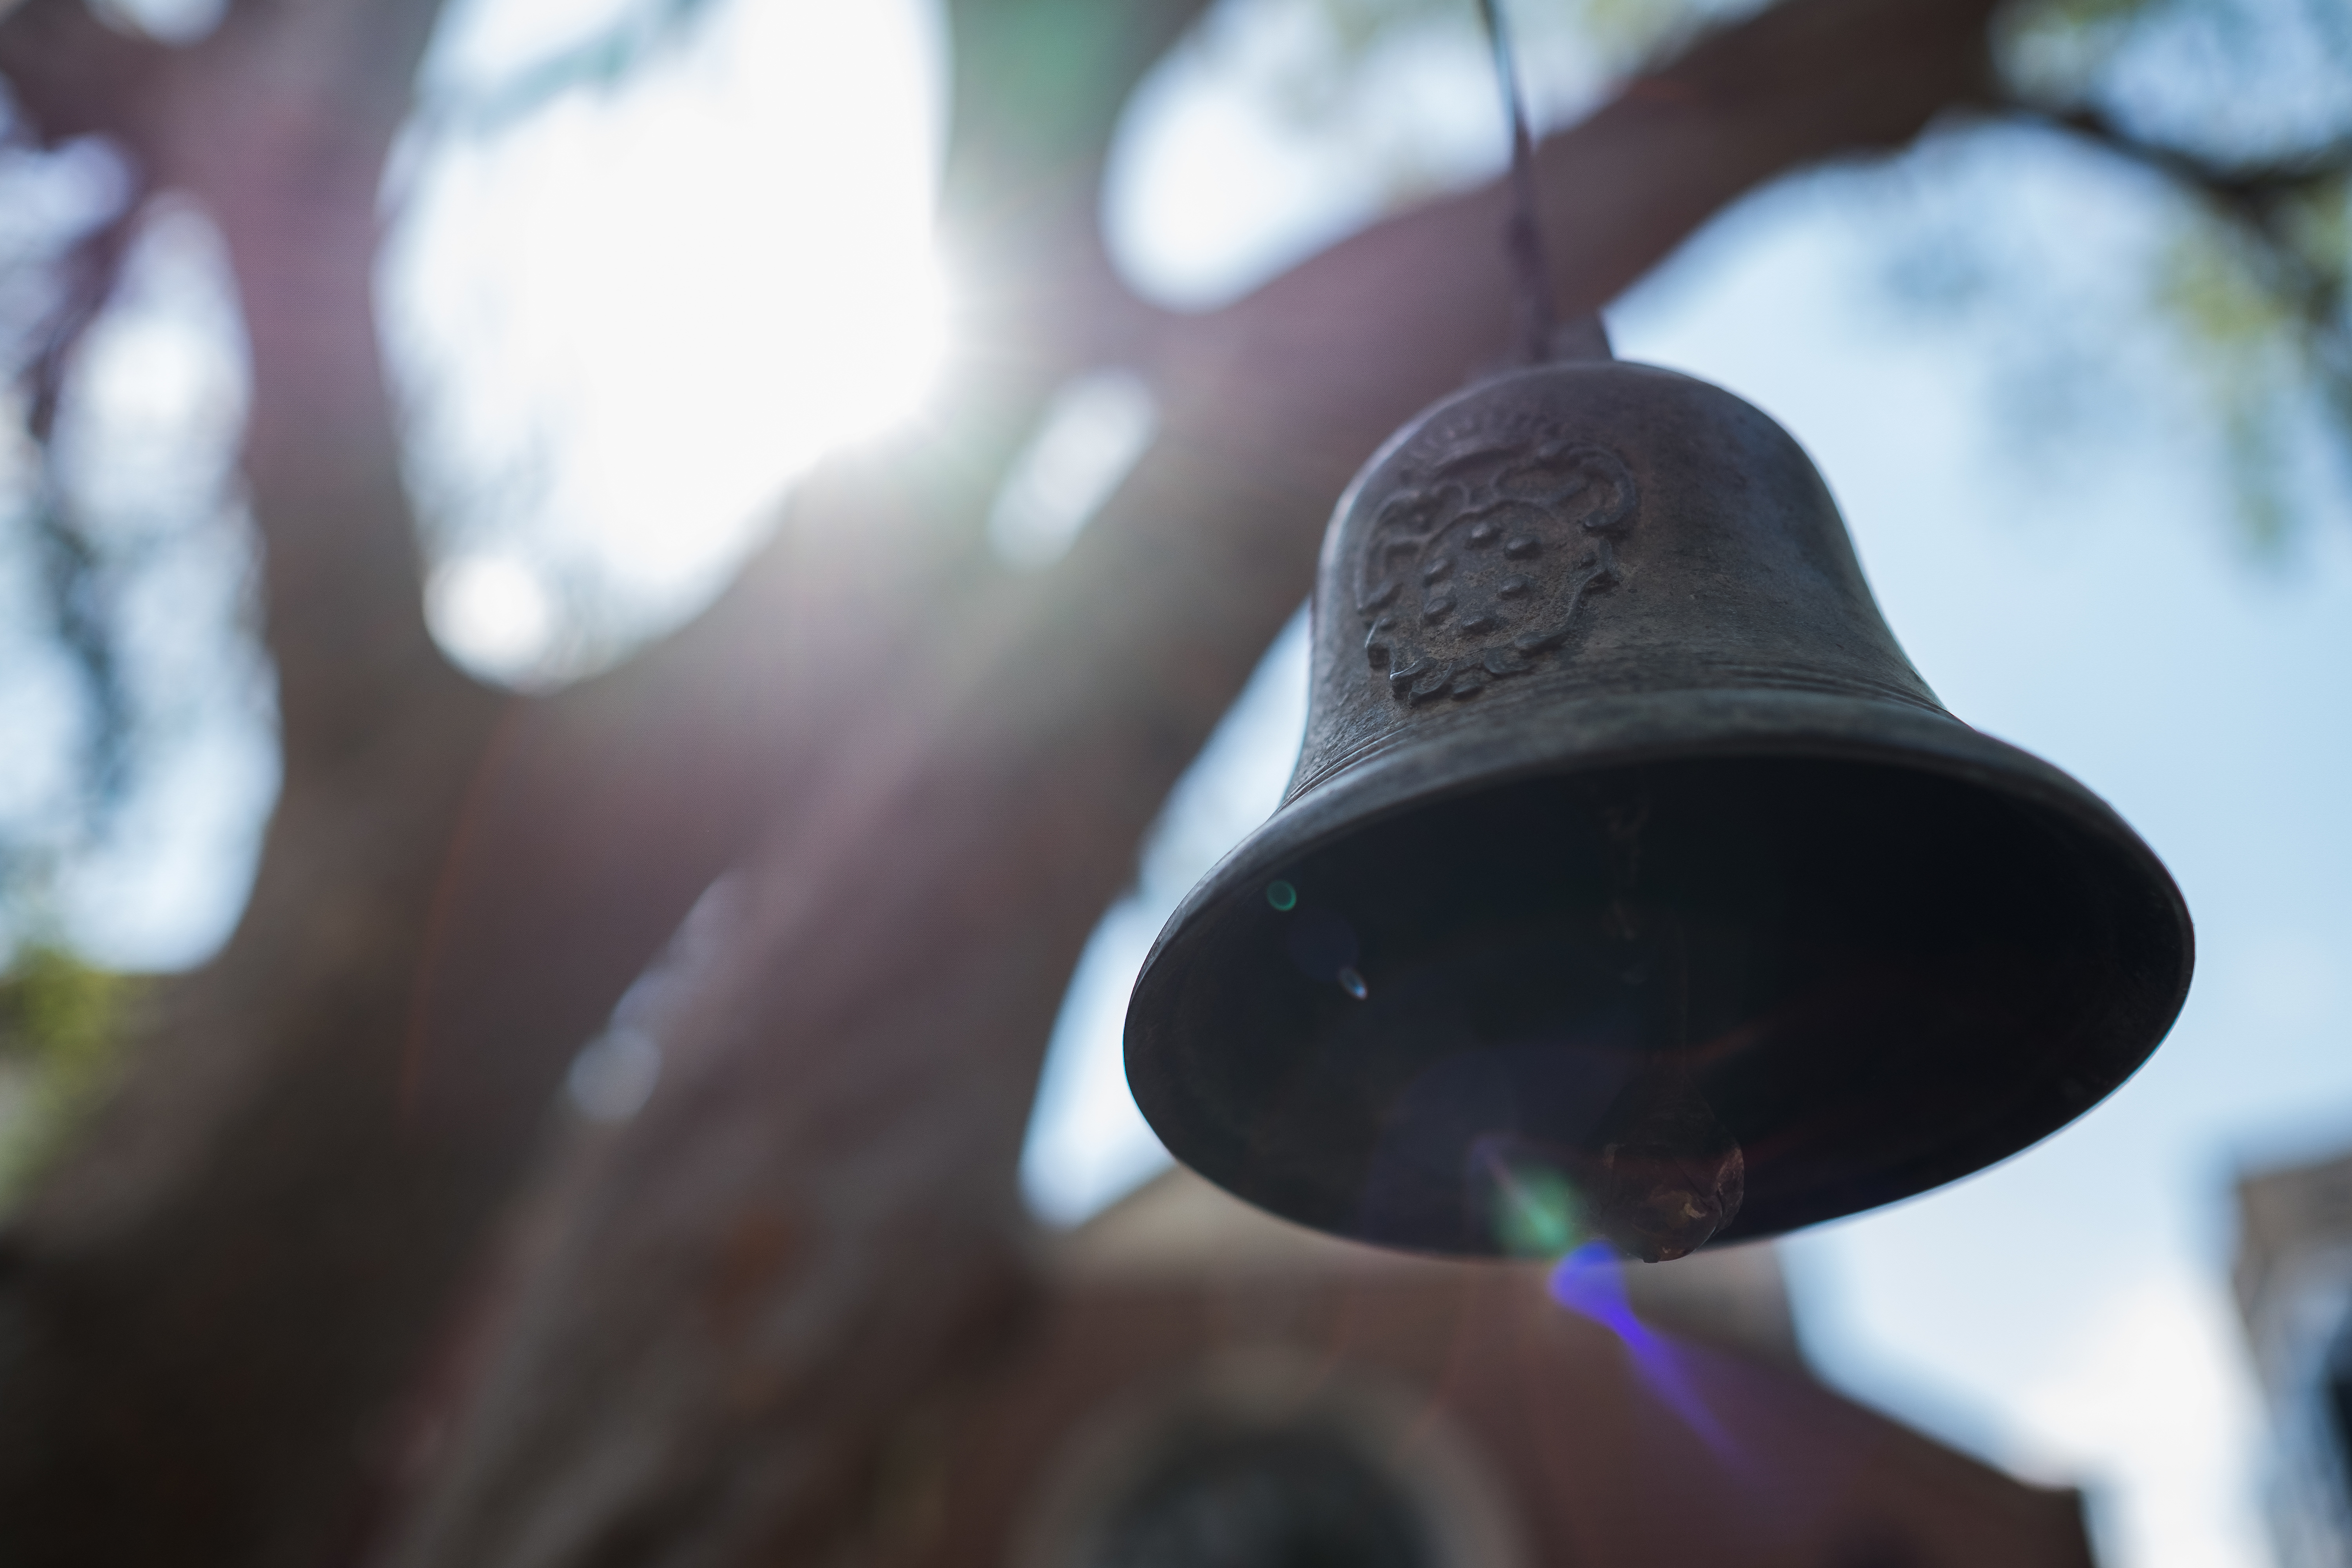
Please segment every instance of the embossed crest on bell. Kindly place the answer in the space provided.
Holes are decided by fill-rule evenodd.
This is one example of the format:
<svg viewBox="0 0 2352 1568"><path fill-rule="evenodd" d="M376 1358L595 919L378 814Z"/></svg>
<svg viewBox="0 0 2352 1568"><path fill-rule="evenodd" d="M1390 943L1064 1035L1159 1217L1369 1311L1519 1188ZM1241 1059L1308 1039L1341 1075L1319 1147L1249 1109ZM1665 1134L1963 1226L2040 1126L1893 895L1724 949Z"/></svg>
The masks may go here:
<svg viewBox="0 0 2352 1568"><path fill-rule="evenodd" d="M1146 962L1127 1017L1127 1068L1139 1107L1174 1153L1232 1192L1307 1226L1391 1245L1475 1255L1557 1251L1598 1235L1644 1258L1788 1229L1916 1194L2017 1152L2120 1085L2164 1037L2185 997L2192 960L2189 914L2161 863L2108 806L2064 773L1948 716L1905 658L1876 609L1837 510L1809 458L1770 418L1721 389L1665 371L1605 361L1548 365L1485 382L1430 409L1372 459L1337 509L1314 595L1311 717L1285 805L1187 898Z"/></svg>

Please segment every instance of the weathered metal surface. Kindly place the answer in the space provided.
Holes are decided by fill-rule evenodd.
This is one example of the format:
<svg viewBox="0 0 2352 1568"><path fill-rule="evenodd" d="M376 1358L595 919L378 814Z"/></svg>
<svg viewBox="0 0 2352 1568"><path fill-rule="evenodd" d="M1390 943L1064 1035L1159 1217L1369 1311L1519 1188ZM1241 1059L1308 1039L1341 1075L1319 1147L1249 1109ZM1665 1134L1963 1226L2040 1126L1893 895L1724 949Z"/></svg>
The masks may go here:
<svg viewBox="0 0 2352 1568"><path fill-rule="evenodd" d="M1311 718L1286 806L1187 899L1158 942L1130 1003L1126 1055L1138 1101L1173 1152L1232 1191L1302 1223L1362 1238L1454 1253L1536 1252L1599 1234L1646 1258L1832 1218L1927 1189L2014 1152L2071 1120L2121 1082L2161 1040L2185 995L2192 960L2188 912L2154 853L2102 802L2066 774L1953 720L1910 666L1877 611L1834 506L1809 458L1769 418L1720 389L1662 370L1605 362L1547 366L1487 381L1438 405L1389 443L1343 498L1326 541L1315 604Z"/></svg>

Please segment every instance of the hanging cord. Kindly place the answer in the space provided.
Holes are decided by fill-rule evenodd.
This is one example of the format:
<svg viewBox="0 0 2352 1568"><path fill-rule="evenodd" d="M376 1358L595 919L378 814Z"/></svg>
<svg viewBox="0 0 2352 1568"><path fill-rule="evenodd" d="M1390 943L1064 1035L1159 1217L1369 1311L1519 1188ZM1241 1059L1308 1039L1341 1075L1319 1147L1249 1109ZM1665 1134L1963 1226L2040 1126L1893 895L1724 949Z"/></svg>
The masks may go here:
<svg viewBox="0 0 2352 1568"><path fill-rule="evenodd" d="M1597 312L1580 320L1562 333L1557 321L1538 215L1533 140L1527 118L1508 31L1497 0L1479 0L1479 7L1490 42L1511 136L1509 210L1504 231L1506 251L1515 276L1517 296L1517 353L1527 364L1543 364L1558 358L1609 358L1611 350Z"/></svg>
<svg viewBox="0 0 2352 1568"><path fill-rule="evenodd" d="M1496 0L1478 0L1489 39L1511 137L1509 211L1504 231L1506 249L1517 280L1519 351L1529 363L1545 363L1551 358L1554 315L1547 266L1537 214L1532 138L1526 116L1508 32Z"/></svg>

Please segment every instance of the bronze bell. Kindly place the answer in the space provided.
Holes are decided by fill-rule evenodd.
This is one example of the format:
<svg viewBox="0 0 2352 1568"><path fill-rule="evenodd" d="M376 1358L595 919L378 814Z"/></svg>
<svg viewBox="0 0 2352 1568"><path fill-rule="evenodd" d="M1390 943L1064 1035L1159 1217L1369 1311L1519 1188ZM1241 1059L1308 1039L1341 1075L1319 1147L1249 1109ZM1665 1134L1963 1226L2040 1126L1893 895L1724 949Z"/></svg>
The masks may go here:
<svg viewBox="0 0 2352 1568"><path fill-rule="evenodd" d="M1327 534L1313 605L1311 716L1283 807L1188 896L1153 947L1127 1016L1127 1071L1141 1110L1174 1154L1233 1193L1301 1224L1379 1243L1461 1254L1554 1253L1597 1237L1649 1259L1790 1229L1919 1194L2024 1149L2114 1090L2155 1048L2182 1005L2191 971L2191 922L2161 862L2111 808L2063 772L1952 719L1907 662L1874 605L1835 506L1808 457L1769 417L1725 391L1675 373L1607 361L1549 364L1486 381L1438 405L1393 438L1352 483Z"/></svg>

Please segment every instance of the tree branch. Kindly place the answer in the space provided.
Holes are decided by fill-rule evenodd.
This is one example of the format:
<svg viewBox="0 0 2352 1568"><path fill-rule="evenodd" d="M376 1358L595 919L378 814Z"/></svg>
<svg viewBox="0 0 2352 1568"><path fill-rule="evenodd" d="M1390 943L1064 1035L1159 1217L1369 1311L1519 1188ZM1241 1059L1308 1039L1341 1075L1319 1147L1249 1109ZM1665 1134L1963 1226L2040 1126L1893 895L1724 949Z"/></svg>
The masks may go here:
<svg viewBox="0 0 2352 1568"><path fill-rule="evenodd" d="M113 136L145 159L155 150L154 111L163 79L172 67L171 51L151 41L134 38L101 24L84 0L16 0L15 5L0 8L0 69L17 101L50 144L90 135Z"/></svg>
<svg viewBox="0 0 2352 1568"><path fill-rule="evenodd" d="M2282 204L2314 195L2352 173L2352 135L2346 135L2284 157L2242 163L2223 162L2183 149L2153 142L2129 131L2104 110L2094 108L2053 110L2012 100L2003 106L2013 117L2066 132L2121 159L2152 170L2257 227L2268 227Z"/></svg>
<svg viewBox="0 0 2352 1568"><path fill-rule="evenodd" d="M2340 136L2285 157L2231 163L2146 141L2095 108L2053 111L2012 103L2014 116L2073 136L2121 161L2158 174L2242 235L2264 260L2265 281L2305 327L2310 357L2347 431L2352 433L2352 315L2347 315L2347 270L2352 270L2352 256L2318 257L2292 226L2298 206L2352 179L2352 135Z"/></svg>

